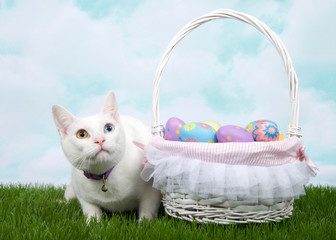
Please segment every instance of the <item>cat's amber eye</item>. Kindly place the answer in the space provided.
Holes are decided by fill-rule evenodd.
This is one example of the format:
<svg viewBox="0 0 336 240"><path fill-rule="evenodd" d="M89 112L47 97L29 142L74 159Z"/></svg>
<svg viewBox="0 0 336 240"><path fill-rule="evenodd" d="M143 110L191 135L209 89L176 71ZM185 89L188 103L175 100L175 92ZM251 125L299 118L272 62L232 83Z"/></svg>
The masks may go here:
<svg viewBox="0 0 336 240"><path fill-rule="evenodd" d="M80 131L79 129L76 135L76 137L80 139L84 139L88 137L88 134L86 130L82 129Z"/></svg>

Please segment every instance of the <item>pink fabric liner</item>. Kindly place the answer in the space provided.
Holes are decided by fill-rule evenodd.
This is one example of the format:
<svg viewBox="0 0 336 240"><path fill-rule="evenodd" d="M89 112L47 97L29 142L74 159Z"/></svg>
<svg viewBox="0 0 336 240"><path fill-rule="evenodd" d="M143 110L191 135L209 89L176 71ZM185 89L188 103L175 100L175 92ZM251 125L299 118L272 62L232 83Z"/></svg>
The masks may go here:
<svg viewBox="0 0 336 240"><path fill-rule="evenodd" d="M180 156L184 158L196 159L207 162L237 165L266 166L266 167L280 165L290 163L297 161L306 161L307 165L311 168L314 174L316 175L313 169L319 170L304 152L305 148L301 139L294 137L288 138L281 141L265 142L227 143L197 143L173 141L169 141L165 140L161 137L156 136L152 138L150 144L159 150L170 156Z"/></svg>

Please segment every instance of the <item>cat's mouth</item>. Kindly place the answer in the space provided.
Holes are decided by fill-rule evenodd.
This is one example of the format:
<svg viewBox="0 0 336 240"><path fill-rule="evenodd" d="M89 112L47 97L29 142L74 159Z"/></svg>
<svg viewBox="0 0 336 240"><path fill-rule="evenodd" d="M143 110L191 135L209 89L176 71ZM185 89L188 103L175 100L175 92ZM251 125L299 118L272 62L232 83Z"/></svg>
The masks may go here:
<svg viewBox="0 0 336 240"><path fill-rule="evenodd" d="M101 148L96 154L97 157L98 155L106 153L109 154L109 151L105 150L106 149Z"/></svg>

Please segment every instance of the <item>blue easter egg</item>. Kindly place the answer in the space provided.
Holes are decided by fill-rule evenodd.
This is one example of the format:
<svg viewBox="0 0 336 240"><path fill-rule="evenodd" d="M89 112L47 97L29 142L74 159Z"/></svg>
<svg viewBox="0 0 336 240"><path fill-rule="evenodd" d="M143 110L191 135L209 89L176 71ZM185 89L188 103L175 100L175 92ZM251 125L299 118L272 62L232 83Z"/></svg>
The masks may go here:
<svg viewBox="0 0 336 240"><path fill-rule="evenodd" d="M208 142L210 143L217 142L217 138L215 132L216 132L214 128L213 128L209 125L204 123L194 122L193 123L189 123L184 125L180 130L180 134L182 141L187 142Z"/></svg>

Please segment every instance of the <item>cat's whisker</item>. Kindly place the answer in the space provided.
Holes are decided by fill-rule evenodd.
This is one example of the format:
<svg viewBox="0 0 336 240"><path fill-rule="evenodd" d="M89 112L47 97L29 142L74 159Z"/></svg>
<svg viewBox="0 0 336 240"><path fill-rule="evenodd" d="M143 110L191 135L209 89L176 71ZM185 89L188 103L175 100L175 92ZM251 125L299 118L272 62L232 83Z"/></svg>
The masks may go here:
<svg viewBox="0 0 336 240"><path fill-rule="evenodd" d="M79 167L77 168L82 169L83 166L86 160L86 158L84 157L82 157L79 163Z"/></svg>
<svg viewBox="0 0 336 240"><path fill-rule="evenodd" d="M76 169L81 169L84 161L83 157L81 160L80 158L78 162L77 160L74 165L74 167L78 168Z"/></svg>
<svg viewBox="0 0 336 240"><path fill-rule="evenodd" d="M72 162L74 166L75 167L79 169L81 169L83 165L86 160L87 151L86 151L84 152L83 152L79 155L72 154L72 156L70 156L72 160Z"/></svg>
<svg viewBox="0 0 336 240"><path fill-rule="evenodd" d="M90 148L83 153L83 154L85 157L82 162L88 161L90 164L90 162L94 162L95 154L97 152L97 148L96 147L92 147Z"/></svg>

